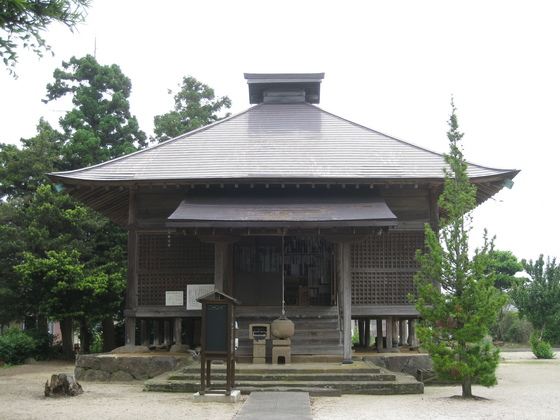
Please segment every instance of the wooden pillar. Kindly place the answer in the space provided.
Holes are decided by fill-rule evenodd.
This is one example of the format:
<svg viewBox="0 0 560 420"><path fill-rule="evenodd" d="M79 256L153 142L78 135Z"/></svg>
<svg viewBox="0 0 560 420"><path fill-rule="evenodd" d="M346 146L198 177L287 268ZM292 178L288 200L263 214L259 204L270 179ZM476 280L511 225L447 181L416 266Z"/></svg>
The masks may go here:
<svg viewBox="0 0 560 420"><path fill-rule="evenodd" d="M141 345L144 346L149 346L150 344L149 323L149 321L142 319L140 322L140 327Z"/></svg>
<svg viewBox="0 0 560 420"><path fill-rule="evenodd" d="M361 347L365 345L365 321L362 317L357 320L358 332L358 343Z"/></svg>
<svg viewBox="0 0 560 420"><path fill-rule="evenodd" d="M138 305L137 286L138 249L137 216L137 210L136 191L131 187L129 194L128 237L127 277L126 298L125 324L125 344L129 346L136 346L135 336L136 324L136 320L135 316L126 313L126 312L136 310Z"/></svg>
<svg viewBox="0 0 560 420"><path fill-rule="evenodd" d="M230 285L232 278L232 267L233 249L232 244L239 240L239 236L233 235L201 235L197 237L203 242L214 244L214 284L216 290L226 293L231 293L230 289Z"/></svg>
<svg viewBox="0 0 560 420"><path fill-rule="evenodd" d="M351 312L351 294L350 261L350 242L345 241L336 243L336 248L338 279L338 283L340 299L339 305L342 307L342 328L343 364L352 364L352 335Z"/></svg>
<svg viewBox="0 0 560 420"><path fill-rule="evenodd" d="M164 321L163 322L163 343L167 345L171 343L172 339L171 330L171 325L170 321L166 320Z"/></svg>
<svg viewBox="0 0 560 420"><path fill-rule="evenodd" d="M160 321L156 319L153 323L153 344L157 346L161 344L161 326Z"/></svg>
<svg viewBox="0 0 560 420"><path fill-rule="evenodd" d="M409 329L408 334L409 332L409 345L412 347L417 347L418 345L418 341L416 335L416 331L415 326L416 320L414 319L410 319L409 322L409 326L408 324Z"/></svg>
<svg viewBox="0 0 560 420"><path fill-rule="evenodd" d="M365 344L366 348L369 348L371 345L371 325L370 320L369 318L364 320L365 328Z"/></svg>
<svg viewBox="0 0 560 420"><path fill-rule="evenodd" d="M215 246L215 262L214 281L215 289L222 292L224 291L224 287L226 275L228 259L228 251L229 243L225 242L216 242L214 246Z"/></svg>
<svg viewBox="0 0 560 420"><path fill-rule="evenodd" d="M408 327L407 322L409 322L405 319L401 319L399 322L400 328L400 338L399 343L402 345L406 345L408 342Z"/></svg>
<svg viewBox="0 0 560 420"><path fill-rule="evenodd" d="M335 244L336 248L337 275L339 296L340 296L338 304L342 309L342 328L343 364L352 364L352 325L351 321L352 311L352 295L351 272L351 243L361 241L365 239L368 235L330 235L326 238Z"/></svg>
<svg viewBox="0 0 560 420"><path fill-rule="evenodd" d="M389 315L386 319L386 348L389 352L390 351L392 350L393 330L393 317Z"/></svg>
<svg viewBox="0 0 560 420"><path fill-rule="evenodd" d="M175 345L176 344L178 345L182 344L182 318L178 317L177 317L175 318L174 319L174 335L173 333Z"/></svg>
<svg viewBox="0 0 560 420"><path fill-rule="evenodd" d="M376 344L378 352L381 352L383 348L383 319L381 318L377 318L376 322L377 322L376 340Z"/></svg>
<svg viewBox="0 0 560 420"><path fill-rule="evenodd" d="M399 320L397 317L393 317L393 340L396 344L391 343L391 347L393 352L399 352Z"/></svg>

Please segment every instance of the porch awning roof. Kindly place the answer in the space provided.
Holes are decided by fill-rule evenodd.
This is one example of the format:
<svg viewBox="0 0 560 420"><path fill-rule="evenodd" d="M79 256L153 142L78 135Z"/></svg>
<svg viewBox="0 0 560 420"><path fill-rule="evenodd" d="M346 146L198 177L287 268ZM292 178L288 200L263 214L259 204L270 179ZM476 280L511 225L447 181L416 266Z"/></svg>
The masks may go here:
<svg viewBox="0 0 560 420"><path fill-rule="evenodd" d="M285 191L259 192L261 193L249 193L245 192L221 194L189 194L167 220L166 227L229 227L233 228L244 227L264 227L268 228L293 227L339 227L356 226L389 227L397 225L397 219L382 198L372 191L364 192L350 192L331 194L325 192L313 194L301 194Z"/></svg>

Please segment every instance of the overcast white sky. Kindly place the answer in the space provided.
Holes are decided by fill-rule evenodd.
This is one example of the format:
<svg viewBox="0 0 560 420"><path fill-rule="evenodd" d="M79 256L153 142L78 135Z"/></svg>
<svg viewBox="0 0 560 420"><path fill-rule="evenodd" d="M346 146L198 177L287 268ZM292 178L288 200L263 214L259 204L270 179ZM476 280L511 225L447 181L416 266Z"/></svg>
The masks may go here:
<svg viewBox="0 0 560 420"><path fill-rule="evenodd" d="M505 190L475 211L474 245L485 227L496 237L496 248L511 251L519 258L536 259L539 255L558 256L560 189L552 178L559 154L560 82L560 4L556 1L361 1L333 2L305 0L271 3L260 1L194 1L94 0L86 23L73 35L64 27L53 28L45 35L57 56L39 59L29 52L22 52L17 70L19 77L16 81L0 68L0 142L13 143L36 134L36 124L42 116L54 124L70 105L61 101L46 105L41 102L54 69L71 57L95 53L100 64L117 64L132 81L131 107L145 132L152 134L154 116L171 110L173 103L167 89L175 89L183 76L191 75L214 88L218 95L227 95L233 100L233 114L250 107L244 72L325 72L319 107L368 127L438 152L448 151L446 134L452 94L458 110L460 128L464 133L464 152L467 160L495 168L521 169L512 190Z"/></svg>

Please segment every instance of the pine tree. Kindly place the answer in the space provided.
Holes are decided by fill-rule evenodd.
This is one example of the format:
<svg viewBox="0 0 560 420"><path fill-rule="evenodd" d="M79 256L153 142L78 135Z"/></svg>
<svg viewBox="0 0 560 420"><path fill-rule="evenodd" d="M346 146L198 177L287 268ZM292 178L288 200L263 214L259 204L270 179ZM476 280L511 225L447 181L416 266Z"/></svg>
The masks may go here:
<svg viewBox="0 0 560 420"><path fill-rule="evenodd" d="M487 273L487 268L491 261L492 242L484 232L484 245L470 256L468 243L472 220L472 211L476 205L476 186L470 183L468 175L468 165L464 159L460 144L463 134L459 132L455 106L452 100L452 113L448 123L450 128L447 134L451 150L443 156L448 167L444 169L444 187L438 203L442 215L437 233L427 224L425 230L425 252L417 251L417 258L422 267L415 278L418 291L416 306L421 318L418 333L421 345L427 349L433 361L434 370L439 379L462 383L462 397L472 397L472 384L477 383L490 387L497 383L495 372L498 366L499 352L486 337L506 299L494 288L494 272Z"/></svg>

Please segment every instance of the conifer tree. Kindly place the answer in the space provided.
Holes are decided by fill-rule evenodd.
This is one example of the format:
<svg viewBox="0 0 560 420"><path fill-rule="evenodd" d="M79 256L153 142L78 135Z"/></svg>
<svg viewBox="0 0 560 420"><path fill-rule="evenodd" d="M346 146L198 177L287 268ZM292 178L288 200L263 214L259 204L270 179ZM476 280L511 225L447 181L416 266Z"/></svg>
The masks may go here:
<svg viewBox="0 0 560 420"><path fill-rule="evenodd" d="M477 383L490 387L497 383L495 372L498 366L499 352L486 337L490 328L493 324L505 299L494 286L494 273L486 270L490 263L493 243L484 232L484 245L470 256L468 243L472 220L472 211L476 204L476 186L470 183L468 175L468 165L464 159L460 144L463 134L459 132L455 106L452 100L452 113L448 123L450 128L447 134L450 146L450 152L444 155L447 166L444 170L444 187L438 201L441 217L438 232L426 225L425 249L416 253L422 268L415 277L418 293L415 306L422 318L417 332L421 345L429 351L437 377L443 380L462 383L462 397L472 397L472 384Z"/></svg>

